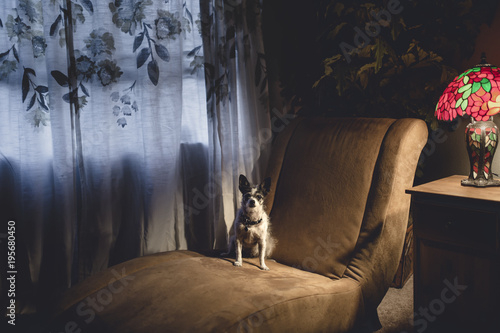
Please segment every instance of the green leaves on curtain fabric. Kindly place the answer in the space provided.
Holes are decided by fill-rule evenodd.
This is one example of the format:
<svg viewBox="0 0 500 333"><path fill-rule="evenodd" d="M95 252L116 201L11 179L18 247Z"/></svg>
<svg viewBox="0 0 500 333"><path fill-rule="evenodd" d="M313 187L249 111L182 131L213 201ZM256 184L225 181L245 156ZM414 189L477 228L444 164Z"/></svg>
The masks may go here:
<svg viewBox="0 0 500 333"><path fill-rule="evenodd" d="M76 70L76 77L72 78L70 73L54 69L49 72L56 83L62 87L68 87L72 79L76 79L76 90L61 96L66 103L76 103L79 110L83 109L91 98L89 84L97 83L104 87L112 86L129 73L124 73L123 65L116 59L115 32L111 32L102 27L91 31L81 44L74 46L74 50L67 51L68 39L73 39L76 31L90 21L94 13L94 6L90 0L68 1L51 1L50 8L58 14L50 25L49 36L44 31L44 19L42 1L20 0L18 7L13 7L3 23L0 18L0 27L6 30L12 45L5 49L0 49L0 81L19 69L20 57L26 56L43 57L47 46L45 38L58 38L61 49L70 55L74 53ZM121 1L109 2L109 11L112 15L112 22L121 32L134 37L132 44L127 46L128 52L136 55L137 69L144 70L152 84L157 86L162 74L160 61L167 62L171 60L168 41L183 38L195 28L200 32L200 21L194 17L184 1L181 11L172 12L158 8L154 17L147 17L145 12L158 5L151 0L145 1ZM24 67L21 101L26 102L26 111L32 111L27 119L36 127L49 125L50 109L47 97L49 88L45 85L36 85L36 69ZM131 110L138 112L138 106L132 107L126 102L125 110L121 112L121 106L117 105L112 111L117 118L118 126L125 127ZM186 57L191 59L191 74L197 73L203 66L203 58L200 54L201 44L188 53ZM18 51L19 44L32 44L33 55L22 54ZM128 90L132 91L137 83L131 82ZM118 92L113 92L111 98L116 99ZM71 26L66 31L65 21ZM117 51L122 54L123 49Z"/></svg>

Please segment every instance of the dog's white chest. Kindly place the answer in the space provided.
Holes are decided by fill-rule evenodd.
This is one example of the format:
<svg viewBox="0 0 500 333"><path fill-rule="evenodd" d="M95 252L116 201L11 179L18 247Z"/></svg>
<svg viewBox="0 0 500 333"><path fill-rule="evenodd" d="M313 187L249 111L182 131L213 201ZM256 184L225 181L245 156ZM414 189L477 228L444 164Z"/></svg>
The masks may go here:
<svg viewBox="0 0 500 333"><path fill-rule="evenodd" d="M260 238L261 231L260 233L257 229L260 229L257 227L251 227L246 229L249 229L247 230L243 229L243 240L246 244L251 245L257 243Z"/></svg>

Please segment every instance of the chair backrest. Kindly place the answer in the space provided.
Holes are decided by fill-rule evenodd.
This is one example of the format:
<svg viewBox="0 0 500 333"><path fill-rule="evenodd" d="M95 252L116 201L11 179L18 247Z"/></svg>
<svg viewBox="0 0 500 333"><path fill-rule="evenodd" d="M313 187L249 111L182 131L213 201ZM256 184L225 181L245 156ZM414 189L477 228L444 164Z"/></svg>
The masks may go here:
<svg viewBox="0 0 500 333"><path fill-rule="evenodd" d="M336 279L348 276L363 283L389 285L397 268L407 226L410 198L405 192L405 188L411 187L420 153L427 139L427 127L422 120L413 119L322 118L297 118L276 138L267 174L272 177L272 193L268 197L267 205L272 221L272 232L279 242L272 257L282 263L318 273ZM379 291L374 290L374 302L379 298Z"/></svg>

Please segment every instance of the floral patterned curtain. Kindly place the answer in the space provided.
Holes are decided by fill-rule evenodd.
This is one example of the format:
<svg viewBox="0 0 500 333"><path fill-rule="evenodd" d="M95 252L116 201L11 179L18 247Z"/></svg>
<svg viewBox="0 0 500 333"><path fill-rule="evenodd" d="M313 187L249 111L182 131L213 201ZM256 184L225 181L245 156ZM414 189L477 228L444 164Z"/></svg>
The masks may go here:
<svg viewBox="0 0 500 333"><path fill-rule="evenodd" d="M18 295L18 311L28 312L46 303L54 294L91 275L112 265L138 256L178 249L208 249L225 247L238 202L237 177L241 172L258 182L263 177L271 138L263 50L260 27L261 3L256 0L114 0L4 0L0 5L0 98L3 107L0 113L0 236L5 233L7 221L15 221L17 235Z"/></svg>

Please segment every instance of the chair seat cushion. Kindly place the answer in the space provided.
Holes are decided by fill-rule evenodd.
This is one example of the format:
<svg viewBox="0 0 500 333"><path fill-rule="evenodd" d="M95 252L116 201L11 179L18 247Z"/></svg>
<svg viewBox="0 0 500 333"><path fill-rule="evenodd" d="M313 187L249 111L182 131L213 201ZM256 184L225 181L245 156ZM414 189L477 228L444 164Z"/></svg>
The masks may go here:
<svg viewBox="0 0 500 333"><path fill-rule="evenodd" d="M234 259L211 257L188 251L174 251L135 259L110 268L88 279L71 290L64 302L61 315L52 329L64 330L65 325L69 323L85 332L179 332L188 330L195 332L285 332L348 331L364 313L363 300L359 283L349 278L333 279L317 274L300 270L271 261L267 261L270 271L259 270L257 259L244 259L242 267L232 266Z"/></svg>

